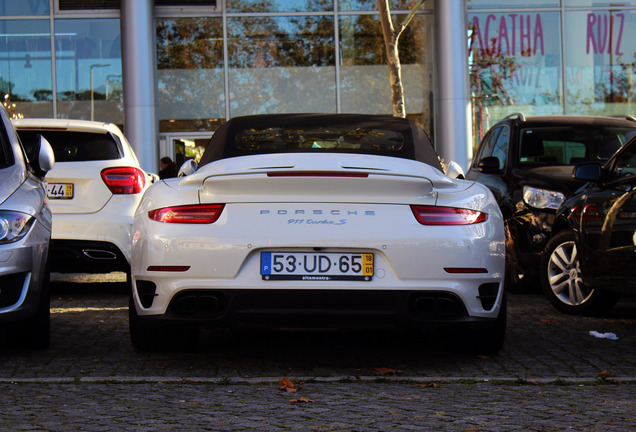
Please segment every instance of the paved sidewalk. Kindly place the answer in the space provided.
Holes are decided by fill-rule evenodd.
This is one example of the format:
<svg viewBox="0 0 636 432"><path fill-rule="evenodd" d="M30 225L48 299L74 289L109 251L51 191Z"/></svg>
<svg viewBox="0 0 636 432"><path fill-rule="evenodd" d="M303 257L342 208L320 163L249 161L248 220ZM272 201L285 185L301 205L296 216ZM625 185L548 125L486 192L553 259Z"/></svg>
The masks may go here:
<svg viewBox="0 0 636 432"><path fill-rule="evenodd" d="M0 431L148 431L167 430L190 431L388 431L621 431L636 431L636 298L623 300L607 317L595 318L566 316L555 311L541 295L510 295L508 337L504 348L498 355L486 356L450 352L440 346L433 334L390 331L338 332L310 332L224 331L204 332L197 352L136 352L130 344L127 323L127 296L123 284L55 284L53 288L51 349L40 352L0 348ZM281 377L290 378L299 390L294 393L279 389ZM591 337L589 331L616 333L618 341Z"/></svg>
<svg viewBox="0 0 636 432"><path fill-rule="evenodd" d="M587 386L474 384L470 383L443 383L433 388L411 383L303 383L297 393L289 393L279 390L278 385L231 385L187 383L150 383L128 384L101 383L65 384L37 383L0 384L0 392L4 408L9 401L15 406L10 410L4 409L0 422L0 429L15 431L154 431L165 430L188 431L490 431L531 431L622 432L636 430L636 385L620 385L612 384Z"/></svg>
<svg viewBox="0 0 636 432"><path fill-rule="evenodd" d="M425 377L494 379L551 380L567 379L594 380L600 372L609 371L618 379L636 378L636 297L622 301L607 317L595 318L562 315L554 310L542 295L510 295L508 331L505 347L498 355L484 356L449 352L440 347L433 334L391 331L332 332L282 332L254 331L234 332L223 330L202 333L200 349L194 352L165 352L147 353L135 351L129 341L127 315L127 296L123 284L56 284L53 291L51 348L43 351L6 350L0 357L0 379L30 379L135 378L211 378L226 379L288 376L305 379L320 377L350 378L372 376L375 368L387 368L402 372L401 378ZM599 339L589 335L590 331L616 333L618 340Z"/></svg>

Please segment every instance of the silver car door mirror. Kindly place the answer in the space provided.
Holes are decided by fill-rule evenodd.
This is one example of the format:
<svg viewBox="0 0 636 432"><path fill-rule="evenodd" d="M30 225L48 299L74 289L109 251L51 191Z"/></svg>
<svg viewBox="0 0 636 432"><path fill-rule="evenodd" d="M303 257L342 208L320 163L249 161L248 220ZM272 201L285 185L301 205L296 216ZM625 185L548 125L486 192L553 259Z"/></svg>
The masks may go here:
<svg viewBox="0 0 636 432"><path fill-rule="evenodd" d="M198 165L193 159L189 159L182 164L178 172L178 177L182 177L187 176L193 173L197 170L198 166Z"/></svg>
<svg viewBox="0 0 636 432"><path fill-rule="evenodd" d="M41 178L45 177L46 173L52 169L55 163L55 158L53 150L49 142L40 134L39 139L36 143L37 148L36 148L34 161L31 164L37 176Z"/></svg>
<svg viewBox="0 0 636 432"><path fill-rule="evenodd" d="M465 174L463 169L462 168L458 163L454 161L450 161L447 168L445 173L448 177L452 178L463 179L465 178Z"/></svg>

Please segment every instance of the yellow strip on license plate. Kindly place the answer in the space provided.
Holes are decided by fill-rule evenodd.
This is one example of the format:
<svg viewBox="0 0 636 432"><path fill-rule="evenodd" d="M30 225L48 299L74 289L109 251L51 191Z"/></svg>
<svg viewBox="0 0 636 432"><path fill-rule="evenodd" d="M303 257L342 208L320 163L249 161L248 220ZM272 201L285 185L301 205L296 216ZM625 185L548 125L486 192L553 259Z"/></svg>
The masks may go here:
<svg viewBox="0 0 636 432"><path fill-rule="evenodd" d="M70 183L48 183L46 189L47 187L47 195L49 199L72 199L74 194L74 184Z"/></svg>

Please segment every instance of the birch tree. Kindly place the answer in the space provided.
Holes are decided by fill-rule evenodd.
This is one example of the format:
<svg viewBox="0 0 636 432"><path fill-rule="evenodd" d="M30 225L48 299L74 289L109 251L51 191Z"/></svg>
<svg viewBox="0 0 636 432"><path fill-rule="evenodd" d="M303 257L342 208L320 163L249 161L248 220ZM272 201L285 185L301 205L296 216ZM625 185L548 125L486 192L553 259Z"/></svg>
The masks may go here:
<svg viewBox="0 0 636 432"><path fill-rule="evenodd" d="M398 49L399 38L403 32L424 2L424 0L418 0L410 12L400 24L395 27L390 11L389 0L378 0L378 8L380 15L382 31L385 45L392 99L393 116L405 118L406 116L405 100L401 74L401 67Z"/></svg>

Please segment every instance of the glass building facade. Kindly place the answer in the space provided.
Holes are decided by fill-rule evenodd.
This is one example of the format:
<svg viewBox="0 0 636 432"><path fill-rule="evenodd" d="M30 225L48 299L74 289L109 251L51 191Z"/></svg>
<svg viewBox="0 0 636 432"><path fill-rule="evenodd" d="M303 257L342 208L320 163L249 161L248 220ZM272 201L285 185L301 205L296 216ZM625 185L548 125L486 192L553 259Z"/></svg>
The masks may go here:
<svg viewBox="0 0 636 432"><path fill-rule="evenodd" d="M469 65L474 134L477 141L492 123L511 113L522 112L528 115L568 114L573 115L636 115L636 110L636 69L636 40L629 31L636 25L636 1L578 0L542 0L530 2L493 0L468 0Z"/></svg>
<svg viewBox="0 0 636 432"><path fill-rule="evenodd" d="M180 159L196 156L220 123L237 115L288 112L341 112L391 114L391 99L385 53L376 0L254 0L172 1L156 0L157 114L161 152ZM636 88L633 84L636 42L627 32L636 22L636 1L542 0L527 3L517 0L466 0L466 37L468 48L466 78L469 82L474 139L476 143L490 124L510 113L521 111L527 114L633 114ZM32 0L26 1L0 0L0 90L13 114L34 117L93 119L124 125L122 45L136 42L122 40L119 0ZM427 0L399 40L408 115L434 136L435 58L434 1ZM391 9L397 22L406 17L415 0L391 0Z"/></svg>

